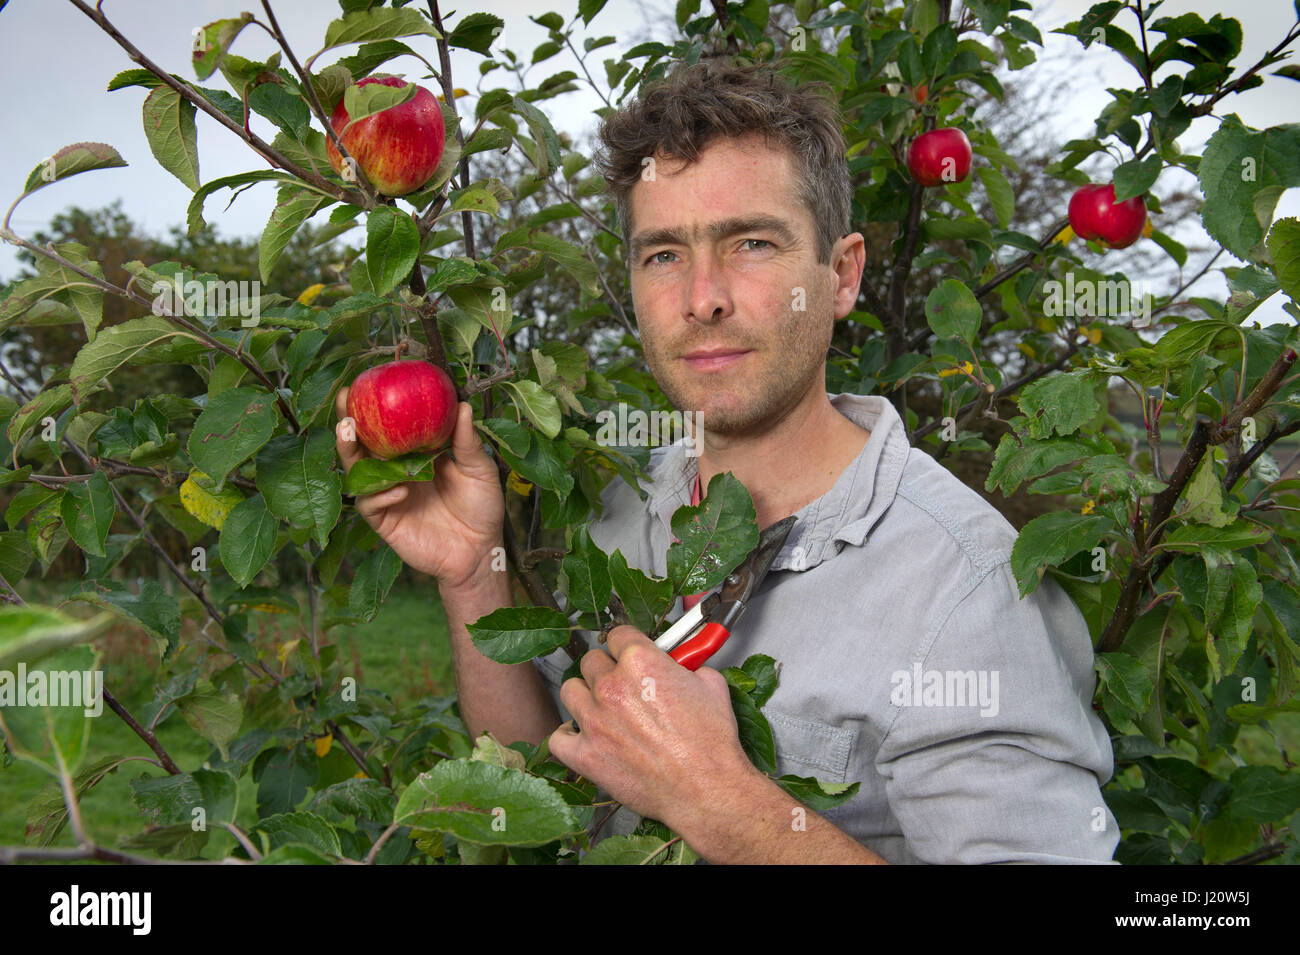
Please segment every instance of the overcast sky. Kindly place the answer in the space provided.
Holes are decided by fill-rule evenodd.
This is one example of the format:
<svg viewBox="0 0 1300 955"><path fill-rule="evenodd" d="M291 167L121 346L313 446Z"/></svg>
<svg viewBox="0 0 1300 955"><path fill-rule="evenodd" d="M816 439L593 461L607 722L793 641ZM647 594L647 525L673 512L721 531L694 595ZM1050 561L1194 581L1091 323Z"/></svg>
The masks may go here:
<svg viewBox="0 0 1300 955"><path fill-rule="evenodd" d="M11 0L0 12L0 81L9 92L0 107L0 208L6 208L34 167L58 148L77 141L101 141L115 146L130 168L96 171L47 187L23 202L11 223L24 236L48 224L50 217L68 206L99 207L120 197L130 217L155 235L182 221L191 192L153 159L143 134L140 109L146 91L136 87L108 93L105 85L115 73L134 66L121 48L66 0ZM193 27L261 6L248 0L107 0L103 6L120 31L157 62L177 75L190 76L189 51ZM1295 21L1294 0L1245 0L1231 5L1196 0L1167 0L1158 15L1195 11L1208 18L1219 11L1241 19L1246 43L1236 65L1244 69L1281 38ZM1065 138L1089 136L1093 118L1108 99L1105 86L1134 86L1135 74L1116 54L1095 49L1086 65L1099 71L1101 82L1082 77L1074 97L1047 120ZM602 60L619 55L647 31L647 10L671 14L674 0L611 0L584 34L579 23L575 47L584 36L615 35L620 42L593 52L588 62L595 78L603 80ZM568 19L577 3L546 0L477 0L466 12L482 10L500 15L506 25L494 48L508 47L526 61L547 32L528 18L554 9ZM1263 87L1229 99L1225 105L1247 124L1258 128L1297 120L1300 83L1269 76ZM226 129L199 114L200 176L205 181L266 165ZM277 17L301 59L313 52L339 8L332 0L274 0ZM274 202L273 186L253 186L223 213L228 191L209 199L207 220L226 235L256 235L264 225ZM1047 31L1076 18L1091 6L1090 0L1057 0L1037 4L1033 17L1047 41L1039 60L1050 64L1078 42ZM581 139L593 128L599 99L584 84L582 91L542 103L556 126ZM479 80L477 53L453 50L453 71L456 84L475 93ZM251 28L240 35L234 51L259 60L273 52L271 37ZM532 68L527 80L532 84L564 69L581 70L567 52ZM1198 147L1216 128L1212 119L1199 120L1182 142ZM0 245L0 278L12 277L19 268L12 245ZM406 57L385 68L418 80L423 65ZM1275 299L1254 314L1262 321L1290 321ZM1300 215L1300 195L1293 189L1280 202L1277 215ZM1221 276L1196 286L1201 295L1227 294ZM510 77L501 69L482 77L484 90L508 83ZM254 114L254 129L269 142L274 129ZM354 46L322 57L317 66L354 51ZM448 1L445 17L453 25L459 16ZM208 85L225 87L217 74ZM1170 232L1170 223L1155 223Z"/></svg>

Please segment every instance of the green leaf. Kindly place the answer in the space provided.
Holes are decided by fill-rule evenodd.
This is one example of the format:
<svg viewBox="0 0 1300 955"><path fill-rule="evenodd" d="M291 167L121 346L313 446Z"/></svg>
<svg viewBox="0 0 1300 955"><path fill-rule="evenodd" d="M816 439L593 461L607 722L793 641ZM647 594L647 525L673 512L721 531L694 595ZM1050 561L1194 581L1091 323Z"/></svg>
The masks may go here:
<svg viewBox="0 0 1300 955"><path fill-rule="evenodd" d="M522 457L515 455L506 445L500 448L501 456L512 469L526 480L546 489L555 491L562 499L572 491L574 484L574 475L569 471L574 454L572 447L565 441L547 441L538 436L528 447L526 455Z"/></svg>
<svg viewBox="0 0 1300 955"><path fill-rule="evenodd" d="M272 850L290 846L303 846L326 855L342 857L343 853L337 832L326 820L310 812L297 812L276 814L259 821L255 831L265 835L268 839Z"/></svg>
<svg viewBox="0 0 1300 955"><path fill-rule="evenodd" d="M1161 541L1152 550L1166 549L1184 552L1195 552L1208 545L1225 550L1236 550L1265 543L1272 538L1272 532L1267 527L1260 527L1241 519L1226 527L1219 528L1206 524L1190 524L1177 527L1167 533Z"/></svg>
<svg viewBox="0 0 1300 955"><path fill-rule="evenodd" d="M1222 812L1230 818L1262 824L1282 820L1300 808L1300 774L1293 772L1282 772L1270 766L1243 766L1235 769L1229 780L1231 790Z"/></svg>
<svg viewBox="0 0 1300 955"><path fill-rule="evenodd" d="M367 622L375 617L387 596L404 562L389 545L381 542L360 564L353 579L349 593L349 610L351 614Z"/></svg>
<svg viewBox="0 0 1300 955"><path fill-rule="evenodd" d="M1300 184L1300 123L1277 126L1261 131L1247 128L1235 114L1228 114L1207 143L1197 173L1205 200L1202 212L1205 230L1238 258L1248 260L1271 222L1273 209L1283 190Z"/></svg>
<svg viewBox="0 0 1300 955"><path fill-rule="evenodd" d="M110 375L126 363L142 359L149 348L179 335L189 339L195 338L161 317L150 315L120 323L104 329L78 352L69 372L71 394L78 403L98 385L100 380Z"/></svg>
<svg viewBox="0 0 1300 955"><path fill-rule="evenodd" d="M1102 685L1123 705L1137 714L1146 710L1154 687L1145 666L1129 654L1120 652L1109 652L1096 655L1096 665Z"/></svg>
<svg viewBox="0 0 1300 955"><path fill-rule="evenodd" d="M266 82L258 85L249 92L247 99L249 107L297 140L301 141L307 136L310 125L310 112L306 103L301 97L290 92L282 84L275 82Z"/></svg>
<svg viewBox="0 0 1300 955"><path fill-rule="evenodd" d="M31 664L49 655L89 641L107 628L114 618L111 614L103 613L88 619L79 619L54 609L32 604L24 606L6 604L0 607L0 670L11 671L20 663Z"/></svg>
<svg viewBox="0 0 1300 955"><path fill-rule="evenodd" d="M246 587L254 578L270 558L273 551L279 524L269 513L262 495L254 495L238 503L227 517L220 532L219 546L222 564L241 588Z"/></svg>
<svg viewBox="0 0 1300 955"><path fill-rule="evenodd" d="M400 456L392 459L363 458L355 463L343 479L343 493L354 496L373 494L405 482L426 482L434 479L433 463L435 459L426 453Z"/></svg>
<svg viewBox="0 0 1300 955"><path fill-rule="evenodd" d="M275 516L287 521L296 528L311 529L318 544L324 548L341 512L341 480L335 465L335 440L332 432L324 428L316 428L305 434L276 436L257 456L257 485L265 499L267 508Z"/></svg>
<svg viewBox="0 0 1300 955"><path fill-rule="evenodd" d="M1134 159L1121 164L1116 169L1114 175L1114 197L1116 202L1121 202L1133 197L1142 196L1152 188L1163 168L1163 161L1159 155L1154 153L1143 160Z"/></svg>
<svg viewBox="0 0 1300 955"><path fill-rule="evenodd" d="M606 837L580 859L580 865L640 865L663 864L669 860L672 851L665 849L669 845L669 841L653 835L622 835Z"/></svg>
<svg viewBox="0 0 1300 955"><path fill-rule="evenodd" d="M192 63L197 78L204 81L215 72L227 53L231 44L244 27L253 21L253 14L245 13L239 18L217 20L204 26L194 39Z"/></svg>
<svg viewBox="0 0 1300 955"><path fill-rule="evenodd" d="M578 5L578 11L584 22L584 26L588 26L593 18L601 11L606 4L607 0L579 0Z"/></svg>
<svg viewBox="0 0 1300 955"><path fill-rule="evenodd" d="M27 540L26 532L21 530L0 531L0 574L11 587L16 585L26 574L31 565L33 558L32 550Z"/></svg>
<svg viewBox="0 0 1300 955"><path fill-rule="evenodd" d="M676 510L671 519L672 532L677 541L670 546L667 555L667 575L676 592L684 594L704 593L719 585L757 546L759 537L754 506L748 491L730 472L721 472L712 478L699 506L683 506Z"/></svg>
<svg viewBox="0 0 1300 955"><path fill-rule="evenodd" d="M378 7L373 9L350 13L330 23L326 29L325 46L322 51L348 43L370 42L403 36L424 35L441 40L440 34L430 24L427 18L415 9Z"/></svg>
<svg viewBox="0 0 1300 955"><path fill-rule="evenodd" d="M62 384L49 387L41 391L15 413L9 423L6 433L10 444L17 445L28 436L28 429L36 426L47 416L57 418L73 401L72 385ZM14 518L7 518L8 523L13 526Z"/></svg>
<svg viewBox="0 0 1300 955"><path fill-rule="evenodd" d="M91 725L87 709L94 715L103 702L92 675L98 667L99 657L90 647L78 646L48 656L41 663L27 669L27 685L22 688L24 705L0 705L0 729L4 734L7 748L12 755L56 775L75 775L88 747ZM12 682L12 674L6 674Z"/></svg>
<svg viewBox="0 0 1300 955"><path fill-rule="evenodd" d="M968 287L956 279L945 279L927 297L925 308L928 325L940 339L959 338L969 343L973 343L980 327L982 311L978 301Z"/></svg>
<svg viewBox="0 0 1300 955"><path fill-rule="evenodd" d="M238 696L231 690L218 691L208 679L200 678L196 684L194 692L176 701L175 705L190 726L201 736L216 745L223 759L229 759L228 743L237 735L242 719L242 711Z"/></svg>
<svg viewBox="0 0 1300 955"><path fill-rule="evenodd" d="M393 822L421 830L452 833L458 840L483 845L540 846L579 832L582 827L573 811L546 781L518 770L463 759L441 761L432 771L420 775L406 788L399 799Z"/></svg>
<svg viewBox="0 0 1300 955"><path fill-rule="evenodd" d="M977 173L986 190L989 200L1000 226L1006 228L1014 215L1015 199L1013 189L1004 175L992 166L979 166Z"/></svg>
<svg viewBox="0 0 1300 955"><path fill-rule="evenodd" d="M354 124L374 115L402 104L411 100L419 90L415 83L406 83L402 86L390 86L383 83L368 83L364 85L351 85L344 91L344 104L349 120L341 134ZM380 206L376 211L383 208L395 212L391 206Z"/></svg>
<svg viewBox="0 0 1300 955"><path fill-rule="evenodd" d="M195 117L197 108L169 86L159 86L151 91L144 101L143 110L144 131L151 150L160 165L192 190L200 188Z"/></svg>
<svg viewBox="0 0 1300 955"><path fill-rule="evenodd" d="M319 761L312 750L300 743L284 748L263 750L254 761L253 778L259 783L257 796L259 817L264 818L274 814L293 811L304 798L309 787L315 784L319 776Z"/></svg>
<svg viewBox="0 0 1300 955"><path fill-rule="evenodd" d="M489 54L491 44L497 33L496 28L504 26L504 21L496 15L482 12L475 12L467 15L460 20L448 36L447 41L450 46L468 49L485 56Z"/></svg>
<svg viewBox="0 0 1300 955"><path fill-rule="evenodd" d="M660 618L670 609L675 594L670 580L650 577L638 569L629 566L621 550L616 549L609 557L609 569L613 588L620 598L633 624L647 634L651 634Z"/></svg>
<svg viewBox="0 0 1300 955"><path fill-rule="evenodd" d="M774 773L776 757L774 737L769 723L748 693L729 679L728 684L733 709L737 721L740 741L744 750L754 765L764 772L770 774Z"/></svg>
<svg viewBox="0 0 1300 955"><path fill-rule="evenodd" d="M140 68L134 68L122 71L115 75L108 84L106 90L110 92L129 87L138 86L151 89L164 84L151 70Z"/></svg>
<svg viewBox="0 0 1300 955"><path fill-rule="evenodd" d="M111 580L81 580L68 595L68 600L83 600L110 611L133 625L139 626L166 646L165 655L169 656L179 642L180 636L181 610L179 600L155 580L140 578L139 593L134 593L123 583Z"/></svg>
<svg viewBox="0 0 1300 955"><path fill-rule="evenodd" d="M1066 436L1076 431L1095 416L1101 410L1093 385L1084 379L1085 371L1051 375L1041 378L1022 389L1019 398L1021 410L1030 418L1030 435L1038 439L1048 438L1055 434Z"/></svg>
<svg viewBox="0 0 1300 955"><path fill-rule="evenodd" d="M261 388L241 388L225 390L210 399L207 406L194 423L187 450L195 466L213 479L215 491L220 492L229 473L253 455L271 439L280 418L274 397Z"/></svg>
<svg viewBox="0 0 1300 955"><path fill-rule="evenodd" d="M333 201L311 190L294 186L285 186L279 190L276 207L272 212L259 243L259 273L263 282L269 282L271 272L289 242L300 227L326 203Z"/></svg>
<svg viewBox="0 0 1300 955"><path fill-rule="evenodd" d="M842 805L858 793L861 783L855 782L850 784L822 782L814 778L785 775L774 780L779 786L795 799L812 809L819 812Z"/></svg>
<svg viewBox="0 0 1300 955"><path fill-rule="evenodd" d="M495 254L508 249L522 247L536 250L555 262L575 279L584 291L597 298L601 293L597 268L583 253L579 247L554 236L537 227L524 227L501 234L495 246Z"/></svg>
<svg viewBox="0 0 1300 955"><path fill-rule="evenodd" d="M103 143L81 142L66 146L56 151L30 173L24 186L23 195L28 195L51 183L91 170L118 167L124 167L128 165L113 147Z"/></svg>
<svg viewBox="0 0 1300 955"><path fill-rule="evenodd" d="M353 55L339 59L334 67L325 68L318 76L328 74L330 70L337 68L345 73L348 81L338 86L332 103L322 103L327 110L332 109L342 97L345 89L355 81L365 77L382 64L398 56L415 54L409 45L396 40L383 40L362 45ZM335 80L331 79L329 83L334 84Z"/></svg>
<svg viewBox="0 0 1300 955"><path fill-rule="evenodd" d="M67 807L62 789L58 781L51 781L41 789L28 805L24 833L28 844L43 848L51 845L57 838L67 821ZM89 791L124 763L132 760L129 756L113 755L97 761L79 772L73 781L73 786L76 800L80 803Z"/></svg>
<svg viewBox="0 0 1300 955"><path fill-rule="evenodd" d="M612 586L608 566L608 556L595 545L589 534L588 525L584 523L574 531L570 552L563 558L562 569L568 581L567 597L569 606L589 612L602 612L609 604Z"/></svg>
<svg viewBox="0 0 1300 955"><path fill-rule="evenodd" d="M503 607L482 617L467 627L476 648L487 657L499 663L510 664L522 663L539 656L548 654L565 645L570 641L570 625L565 615L553 608L532 606L528 607Z"/></svg>
<svg viewBox="0 0 1300 955"><path fill-rule="evenodd" d="M366 269L376 295L384 296L410 276L419 253L420 240L418 228L411 217L390 206L379 206L370 213L367 220Z"/></svg>
<svg viewBox="0 0 1300 955"><path fill-rule="evenodd" d="M1018 582L1021 598L1035 590L1047 566L1058 566L1067 559L1096 545L1102 534L1111 524L1110 518L1102 516L1088 516L1067 512L1057 512L1042 515L1028 522L1021 530L1012 551L1011 568Z"/></svg>
<svg viewBox="0 0 1300 955"><path fill-rule="evenodd" d="M1223 496L1222 487L1212 455L1205 455L1184 492L1186 508L1179 515L1187 521L1198 522L1221 528L1233 523L1239 506L1233 502L1230 509L1226 508Z"/></svg>
<svg viewBox="0 0 1300 955"><path fill-rule="evenodd" d="M1274 223L1268 235L1267 244L1274 274L1283 291L1295 301L1300 302L1300 219L1290 217L1281 219Z"/></svg>
<svg viewBox="0 0 1300 955"><path fill-rule="evenodd" d="M742 665L741 670L753 679L756 687L748 691L755 704L760 707L764 706L778 686L778 675L776 662L769 656L762 654L755 654L747 658Z"/></svg>
<svg viewBox="0 0 1300 955"><path fill-rule="evenodd" d="M549 120L542 111L532 104L516 95L512 99L514 111L524 118L529 128L535 147L532 157L537 170L537 176L543 179L548 178L561 164L561 149L558 136Z"/></svg>
<svg viewBox="0 0 1300 955"><path fill-rule="evenodd" d="M60 502L62 519L72 540L86 553L101 557L106 556L104 546L116 509L114 497L107 478L103 472L96 471L87 482L73 484L68 487Z"/></svg>
<svg viewBox="0 0 1300 955"><path fill-rule="evenodd" d="M556 398L544 390L540 384L531 380L502 382L502 385L515 394L517 407L527 416L543 435L552 439L558 436L562 422L562 413Z"/></svg>
<svg viewBox="0 0 1300 955"><path fill-rule="evenodd" d="M489 290L476 285L455 285L447 290L447 294L455 304L492 333L494 337L506 338L510 331L513 314L502 285Z"/></svg>
<svg viewBox="0 0 1300 955"><path fill-rule="evenodd" d="M131 797L140 815L147 819L150 825L184 825L188 828L196 819L195 808L202 808L205 825L209 826L235 821L238 807L238 784L234 776L223 770L198 769L194 773L153 777L142 776L130 782Z"/></svg>

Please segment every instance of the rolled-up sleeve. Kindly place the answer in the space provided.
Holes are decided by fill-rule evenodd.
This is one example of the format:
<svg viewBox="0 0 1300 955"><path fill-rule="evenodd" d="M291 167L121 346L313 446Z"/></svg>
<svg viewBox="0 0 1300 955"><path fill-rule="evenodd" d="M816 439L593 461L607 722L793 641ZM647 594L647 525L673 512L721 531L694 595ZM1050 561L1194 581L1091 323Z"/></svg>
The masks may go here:
<svg viewBox="0 0 1300 955"><path fill-rule="evenodd" d="M884 778L889 804L915 857L930 863L1111 863L1119 838L1118 827L1099 790L1113 773L1113 752L1104 726L1091 705L1095 681L1091 640L1082 614L1054 579L1044 578L1035 592L1022 600L1008 562L996 565L937 619L905 677L898 673L890 703L896 713L878 751L877 768Z"/></svg>

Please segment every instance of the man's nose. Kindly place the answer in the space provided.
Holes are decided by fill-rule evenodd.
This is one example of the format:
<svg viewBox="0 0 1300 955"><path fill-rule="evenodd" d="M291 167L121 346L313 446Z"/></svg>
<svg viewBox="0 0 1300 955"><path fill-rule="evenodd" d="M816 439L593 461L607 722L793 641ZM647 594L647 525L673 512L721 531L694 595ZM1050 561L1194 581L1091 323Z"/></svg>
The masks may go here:
<svg viewBox="0 0 1300 955"><path fill-rule="evenodd" d="M722 266L711 254L693 257L688 273L687 300L687 317L699 322L712 323L725 316L730 310L730 296Z"/></svg>

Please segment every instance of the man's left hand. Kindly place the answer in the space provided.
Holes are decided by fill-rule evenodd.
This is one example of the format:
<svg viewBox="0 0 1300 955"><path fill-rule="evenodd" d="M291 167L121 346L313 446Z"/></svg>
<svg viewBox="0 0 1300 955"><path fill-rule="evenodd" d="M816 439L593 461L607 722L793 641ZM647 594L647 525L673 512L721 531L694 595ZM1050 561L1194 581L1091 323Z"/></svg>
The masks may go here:
<svg viewBox="0 0 1300 955"><path fill-rule="evenodd" d="M757 772L741 747L727 683L718 671L704 666L694 673L684 668L635 627L623 625L610 631L605 649L590 650L581 660L582 679L572 678L561 686L561 699L581 729L575 733L572 723L564 723L549 737L550 752L567 766L596 783L631 810L677 829L673 820L718 800L720 780L733 784Z"/></svg>

